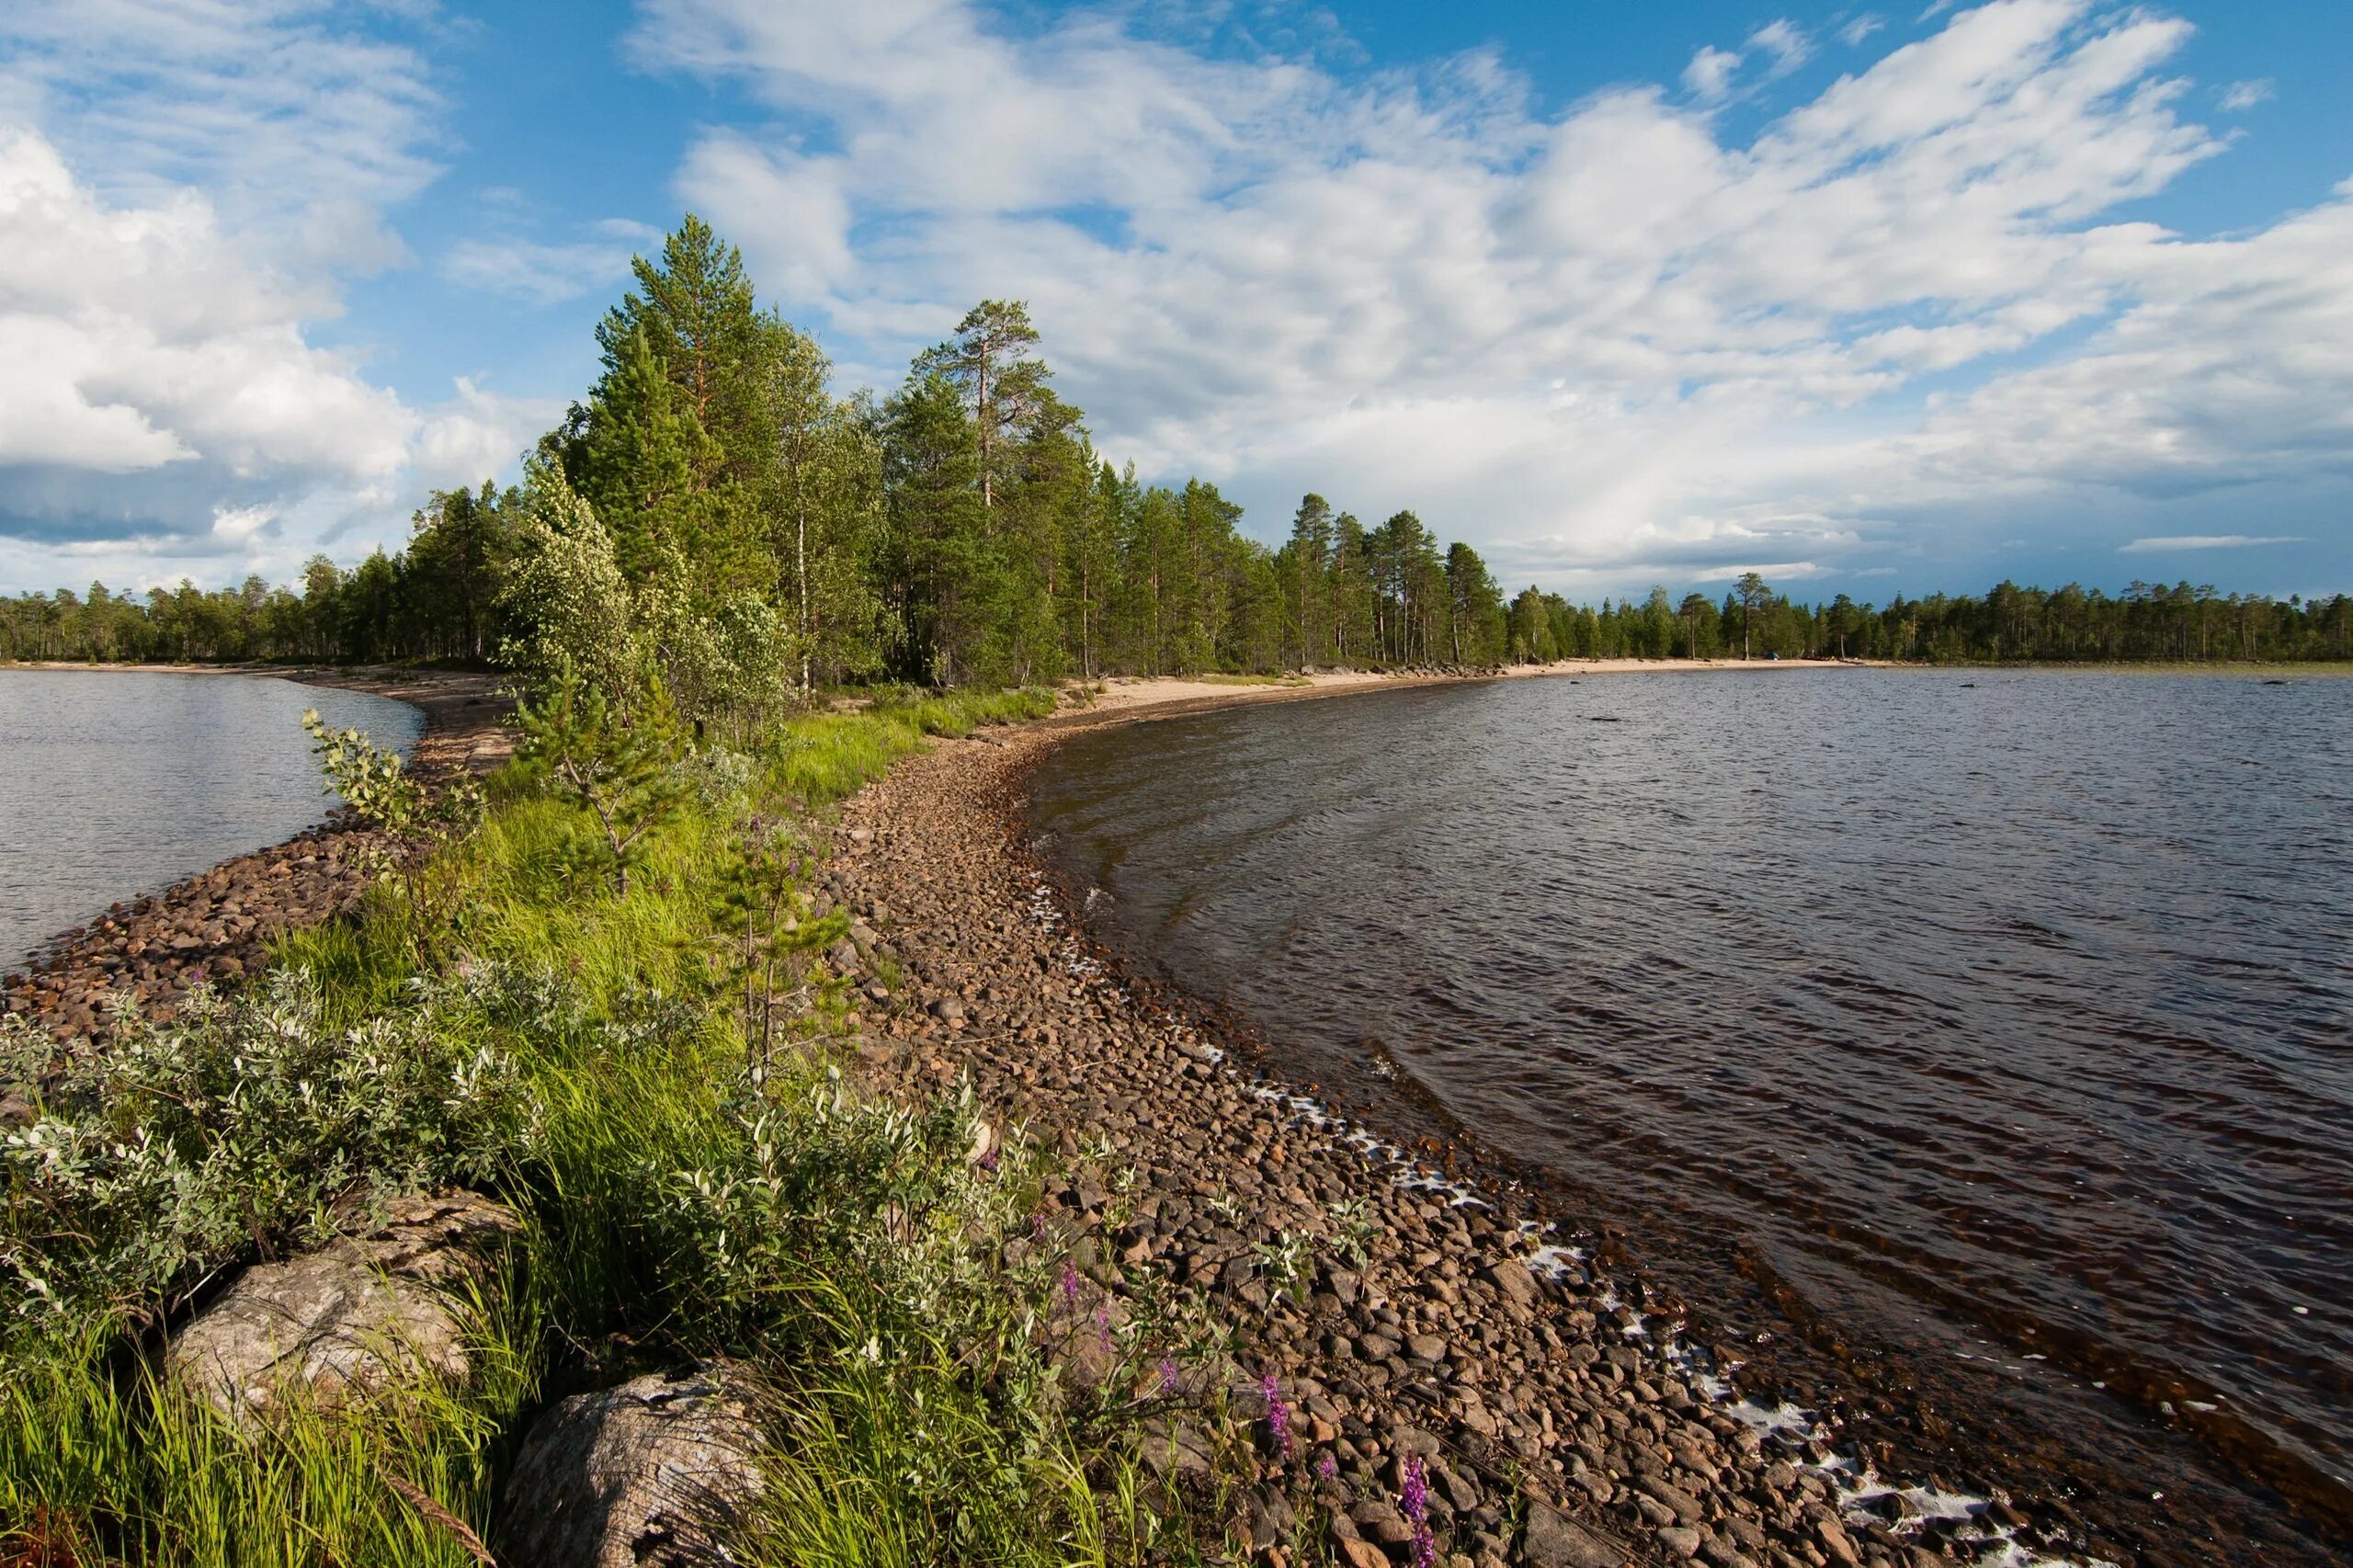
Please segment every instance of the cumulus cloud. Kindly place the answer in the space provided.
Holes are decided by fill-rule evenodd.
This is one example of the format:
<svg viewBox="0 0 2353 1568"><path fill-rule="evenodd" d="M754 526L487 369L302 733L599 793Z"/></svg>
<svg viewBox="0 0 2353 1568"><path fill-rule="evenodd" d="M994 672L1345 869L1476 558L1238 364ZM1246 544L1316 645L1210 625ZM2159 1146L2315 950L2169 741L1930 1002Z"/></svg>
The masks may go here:
<svg viewBox="0 0 2353 1568"><path fill-rule="evenodd" d="M120 581L290 569L323 542L397 540L422 484L472 481L512 462L527 406L460 381L440 404L415 408L374 381L357 354L319 347L317 326L341 314L343 282L405 255L381 213L434 177L429 74L412 50L334 27L332 12L295 0L227 7L131 0L29 1L0 11L0 586L44 586L102 569Z"/></svg>
<svg viewBox="0 0 2353 1568"><path fill-rule="evenodd" d="M185 193L156 208L108 208L76 181L55 149L36 131L0 130L0 342L14 350L1 394L13 416L0 422L0 460L122 472L207 457L239 472L275 465L364 478L386 474L401 463L415 422L392 396L366 384L343 359L307 346L299 328L316 299L255 267L221 233L209 203Z"/></svg>
<svg viewBox="0 0 2353 1568"><path fill-rule="evenodd" d="M1733 142L1703 110L1729 89L1741 52L1703 51L1684 76L1698 112L1637 85L1543 116L1502 65L1347 79L1302 60L1217 60L1135 36L1106 14L1016 31L963 0L882 0L857 7L777 7L749 0L646 0L634 48L650 66L740 81L778 114L778 131L712 132L688 154L678 179L790 307L831 327L842 359L883 376L979 296L1028 295L1060 370L1107 446L1163 474L1197 471L1233 483L1268 526L1308 486L1370 511L1403 505L1480 542L1515 573L1567 581L1674 564L1687 577L1762 558L1794 570L1881 571L1990 488L2015 502L2091 487L2145 496L2341 467L2353 353L2343 338L2344 197L2254 234L2202 241L2104 216L2224 151L2224 141L2183 117L2172 64L2190 29L2176 17L2070 0L1998 0L1962 12ZM1778 22L1743 40L1773 74L1803 61L1811 44Z"/></svg>

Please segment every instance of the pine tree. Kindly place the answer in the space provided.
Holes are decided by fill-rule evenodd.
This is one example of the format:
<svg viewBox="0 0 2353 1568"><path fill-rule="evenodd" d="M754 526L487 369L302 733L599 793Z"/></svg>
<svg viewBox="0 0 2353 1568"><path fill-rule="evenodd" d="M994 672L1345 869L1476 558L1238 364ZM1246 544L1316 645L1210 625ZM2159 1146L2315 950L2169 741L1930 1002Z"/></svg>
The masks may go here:
<svg viewBox="0 0 2353 1568"><path fill-rule="evenodd" d="M1488 666L1501 658L1504 614L1500 591L1483 561L1471 545L1459 541L1450 545L1446 558L1445 572L1450 658L1455 665Z"/></svg>
<svg viewBox="0 0 2353 1568"><path fill-rule="evenodd" d="M1328 612L1325 581L1333 540L1333 514L1329 503L1317 494L1304 495L1294 516L1290 546L1289 573L1292 585L1301 668L1311 668L1325 661L1323 655L1327 641Z"/></svg>
<svg viewBox="0 0 2353 1568"><path fill-rule="evenodd" d="M956 387L965 402L974 430L977 468L983 510L994 511L1008 443L1044 403L1049 372L1042 361L1028 354L1040 339L1022 301L983 301L960 322L955 339L928 351L917 360L914 373L919 377L937 372Z"/></svg>

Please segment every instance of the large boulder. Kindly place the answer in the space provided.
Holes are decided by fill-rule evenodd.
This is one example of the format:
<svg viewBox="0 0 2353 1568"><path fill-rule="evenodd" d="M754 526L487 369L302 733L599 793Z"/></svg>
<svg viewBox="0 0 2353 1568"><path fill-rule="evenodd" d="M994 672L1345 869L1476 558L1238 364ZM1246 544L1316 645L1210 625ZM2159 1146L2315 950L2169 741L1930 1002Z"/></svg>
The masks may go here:
<svg viewBox="0 0 2353 1568"><path fill-rule="evenodd" d="M681 1375L648 1375L606 1391L574 1396L548 1410L528 1432L504 1495L495 1540L496 1556L510 1568L675 1568L722 1560L761 1484L757 1425L749 1401L725 1367L713 1367Z"/></svg>
<svg viewBox="0 0 2353 1568"><path fill-rule="evenodd" d="M169 1376L239 1426L294 1396L331 1409L387 1387L434 1380L462 1386L473 1371L468 1347L469 1300L494 1290L503 1277L505 1255L523 1228L511 1210L471 1192L395 1199L383 1224L363 1234L345 1236L316 1253L249 1267L172 1341L165 1355Z"/></svg>

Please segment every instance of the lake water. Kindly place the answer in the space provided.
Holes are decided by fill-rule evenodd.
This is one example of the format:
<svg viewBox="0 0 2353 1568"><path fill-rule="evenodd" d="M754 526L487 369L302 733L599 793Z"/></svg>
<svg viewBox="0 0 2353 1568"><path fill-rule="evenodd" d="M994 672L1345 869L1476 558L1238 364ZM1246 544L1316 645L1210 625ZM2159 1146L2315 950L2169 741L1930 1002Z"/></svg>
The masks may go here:
<svg viewBox="0 0 2353 1568"><path fill-rule="evenodd" d="M226 859L284 840L323 819L336 802L324 793L299 716L313 706L333 725L364 728L379 744L407 750L421 732L422 715L407 704L366 694L304 686L274 677L111 671L0 670L0 969L15 969L44 940L95 915L111 903L153 892Z"/></svg>
<svg viewBox="0 0 2353 1568"><path fill-rule="evenodd" d="M1721 1278L1677 1282L1735 1301L1734 1274L1792 1288L1809 1310L1934 1363L1964 1409L1983 1396L2075 1443L2097 1427L2336 1485L2353 1473L2353 679L1844 670L1640 675L1424 688L1169 721L1079 737L1034 780L1034 824L1098 930L1190 991L1254 1022L1289 1076L1338 1085L1394 1066L1452 1121L1632 1233L1728 1259Z"/></svg>

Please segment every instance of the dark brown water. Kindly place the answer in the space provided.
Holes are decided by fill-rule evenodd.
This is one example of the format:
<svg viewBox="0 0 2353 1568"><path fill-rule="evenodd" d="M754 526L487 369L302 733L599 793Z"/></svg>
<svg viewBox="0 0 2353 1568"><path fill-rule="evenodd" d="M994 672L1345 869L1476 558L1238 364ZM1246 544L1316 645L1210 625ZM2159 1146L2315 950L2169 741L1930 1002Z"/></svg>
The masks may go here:
<svg viewBox="0 0 2353 1568"><path fill-rule="evenodd" d="M337 801L324 792L299 716L314 706L331 725L366 728L380 745L406 751L422 730L419 710L391 699L263 677L134 671L0 670L0 969L14 969L48 937L119 901L162 888L231 858L285 840L324 818Z"/></svg>
<svg viewBox="0 0 2353 1568"><path fill-rule="evenodd" d="M1846 671L1647 675L1428 688L1170 721L1079 738L1035 780L1034 824L1098 926L1194 992L1253 1020L1293 1075L1338 1083L1387 1058L1489 1147L1552 1173L1642 1236L1645 1214L1755 1258L1815 1311L1933 1362L1966 1404L1972 1387L2071 1441L2105 1431L2131 1465L2163 1466L2202 1452L2219 1474L2332 1490L2353 1479L2353 679Z"/></svg>

